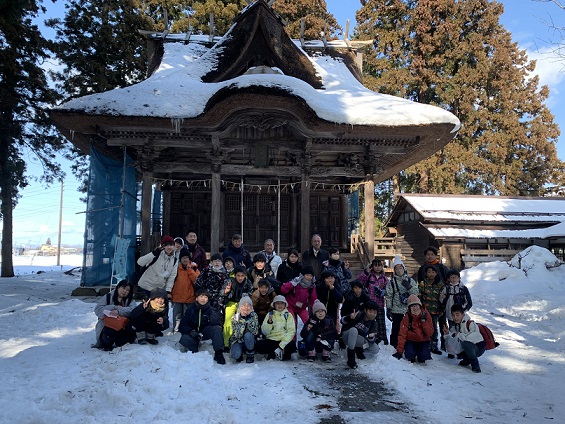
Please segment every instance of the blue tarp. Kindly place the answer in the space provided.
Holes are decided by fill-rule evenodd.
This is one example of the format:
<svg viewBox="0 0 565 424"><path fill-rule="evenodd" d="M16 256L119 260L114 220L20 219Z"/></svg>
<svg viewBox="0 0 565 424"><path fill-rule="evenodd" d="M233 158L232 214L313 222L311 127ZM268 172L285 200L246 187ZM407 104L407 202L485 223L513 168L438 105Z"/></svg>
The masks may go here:
<svg viewBox="0 0 565 424"><path fill-rule="evenodd" d="M115 265L114 275L119 271L119 277L126 276L132 281L135 271L136 208L136 177L132 159L127 157L126 162L125 183L123 183L123 161L118 161L107 157L91 146L90 157L90 163L85 232L85 242L83 263L82 286L109 286L111 282L113 261L115 253L118 260ZM119 240L120 229L119 225L122 221L122 238L130 241L124 250L125 240ZM124 204L122 208L122 185L125 191ZM116 243L119 239L118 248L116 251Z"/></svg>

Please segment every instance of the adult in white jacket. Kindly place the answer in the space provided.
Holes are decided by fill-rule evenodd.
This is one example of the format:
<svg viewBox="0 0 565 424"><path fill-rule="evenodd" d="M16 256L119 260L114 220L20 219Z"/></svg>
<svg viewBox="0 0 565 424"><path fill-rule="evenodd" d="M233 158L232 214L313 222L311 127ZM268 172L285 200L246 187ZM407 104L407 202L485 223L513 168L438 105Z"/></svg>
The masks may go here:
<svg viewBox="0 0 565 424"><path fill-rule="evenodd" d="M139 258L136 262L142 267L148 267L138 281L138 286L144 290L149 298L152 289L165 289L170 298L173 285L177 274L178 266L178 261L175 255L175 248L174 239L169 236L163 236L160 247L149 253Z"/></svg>

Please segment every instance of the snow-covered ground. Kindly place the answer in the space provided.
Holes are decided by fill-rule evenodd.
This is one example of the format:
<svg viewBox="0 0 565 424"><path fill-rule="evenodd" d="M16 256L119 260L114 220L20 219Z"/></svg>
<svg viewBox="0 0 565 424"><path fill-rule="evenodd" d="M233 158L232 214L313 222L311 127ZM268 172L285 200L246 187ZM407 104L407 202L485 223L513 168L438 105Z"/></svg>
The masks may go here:
<svg viewBox="0 0 565 424"><path fill-rule="evenodd" d="M53 266L55 257L14 257L17 278L0 279L0 370L2 377L0 396L0 423L95 422L132 422L257 423L277 421L283 423L315 423L324 417L338 413L336 401L308 375L313 366L299 359L291 362L258 361L254 364L214 364L209 345L197 354L181 354L176 347L177 335L166 334L157 346L128 345L110 353L89 348L94 339L94 299L71 298L70 293L79 283L80 276L65 275L62 271L81 265L81 257L62 256L63 267ZM501 345L480 358L483 373L475 374L443 355L423 366L392 358L392 347L384 347L375 359L359 361L360 367L351 376L362 373L374 380L382 380L398 391L397 401L410 405L410 411L380 417L377 413L343 413L345 421L362 423L380 419L389 422L406 422L447 423L481 421L485 423L536 423L561 420L565 414L562 385L565 374L565 266L552 268L556 259L546 249L534 248L521 260L522 271L502 262L487 263L463 272L462 279L470 289L474 304L470 316L490 326ZM345 367L344 358L334 357L333 367Z"/></svg>

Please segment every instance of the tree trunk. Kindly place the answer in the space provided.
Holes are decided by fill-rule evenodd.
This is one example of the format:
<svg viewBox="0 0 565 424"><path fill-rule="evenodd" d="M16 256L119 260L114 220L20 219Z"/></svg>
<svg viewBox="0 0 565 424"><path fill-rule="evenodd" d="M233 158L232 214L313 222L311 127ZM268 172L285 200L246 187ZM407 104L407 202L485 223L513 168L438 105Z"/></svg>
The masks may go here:
<svg viewBox="0 0 565 424"><path fill-rule="evenodd" d="M1 260L2 260L0 277L14 277L12 254L13 235L12 230L13 217L12 212L12 190L11 177L8 169L9 153L8 145L9 139L5 133L0 140L0 163L1 207L2 221Z"/></svg>

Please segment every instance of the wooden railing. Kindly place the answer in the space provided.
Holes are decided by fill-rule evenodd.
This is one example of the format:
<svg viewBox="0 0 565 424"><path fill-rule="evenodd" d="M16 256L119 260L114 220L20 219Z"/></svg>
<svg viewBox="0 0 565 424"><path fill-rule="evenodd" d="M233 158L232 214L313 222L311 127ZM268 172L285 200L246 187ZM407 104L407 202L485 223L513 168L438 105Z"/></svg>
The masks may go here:
<svg viewBox="0 0 565 424"><path fill-rule="evenodd" d="M472 263L477 263L497 261L506 261L511 259L515 255L520 252L520 250L508 249L461 249L461 256L463 261L468 265Z"/></svg>
<svg viewBox="0 0 565 424"><path fill-rule="evenodd" d="M367 245L362 236L358 234L353 234L351 237L351 253L356 253L364 268L366 268L375 257L382 260L390 260L391 262L395 255L399 253L396 247L396 241L394 237L384 238L375 238L374 245L375 249L373 258L369 256Z"/></svg>

